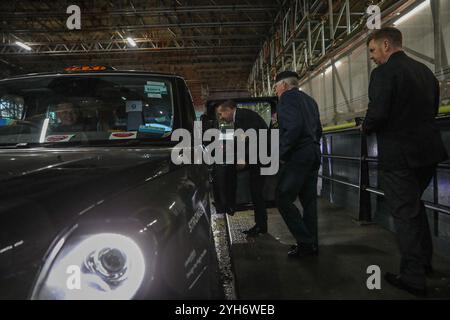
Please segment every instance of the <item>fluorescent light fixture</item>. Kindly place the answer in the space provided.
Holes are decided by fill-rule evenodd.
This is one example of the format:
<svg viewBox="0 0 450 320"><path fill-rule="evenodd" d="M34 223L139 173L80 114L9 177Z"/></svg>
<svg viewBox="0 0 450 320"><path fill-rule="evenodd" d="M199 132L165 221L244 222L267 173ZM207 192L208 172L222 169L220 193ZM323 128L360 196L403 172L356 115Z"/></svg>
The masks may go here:
<svg viewBox="0 0 450 320"><path fill-rule="evenodd" d="M394 25L397 26L409 19L416 14L421 11L425 8L430 6L430 0L426 0L409 12L404 15L394 22Z"/></svg>
<svg viewBox="0 0 450 320"><path fill-rule="evenodd" d="M133 47L136 47L136 43L131 37L127 37L126 39L129 44Z"/></svg>
<svg viewBox="0 0 450 320"><path fill-rule="evenodd" d="M30 47L27 45L21 42L17 41L16 40L15 44L21 47L26 50L30 51L32 50L31 47Z"/></svg>

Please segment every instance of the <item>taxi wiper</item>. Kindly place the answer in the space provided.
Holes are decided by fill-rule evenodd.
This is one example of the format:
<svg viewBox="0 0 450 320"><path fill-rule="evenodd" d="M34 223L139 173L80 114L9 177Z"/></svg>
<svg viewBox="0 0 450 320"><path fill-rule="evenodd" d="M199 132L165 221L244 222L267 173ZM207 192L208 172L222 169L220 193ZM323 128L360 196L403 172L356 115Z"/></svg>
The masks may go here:
<svg viewBox="0 0 450 320"><path fill-rule="evenodd" d="M79 145L81 142L67 144L50 142L38 143L40 142L27 142L25 143L5 144L1 145L0 143L0 148L3 149L24 149L38 147L56 147L54 146L61 147L72 147L76 145Z"/></svg>
<svg viewBox="0 0 450 320"><path fill-rule="evenodd" d="M0 148L3 149L10 149L14 148L15 149L28 148L30 147L29 143L14 143L10 144L0 144Z"/></svg>
<svg viewBox="0 0 450 320"><path fill-rule="evenodd" d="M28 143L17 143L15 146L15 148L30 148L30 144Z"/></svg>

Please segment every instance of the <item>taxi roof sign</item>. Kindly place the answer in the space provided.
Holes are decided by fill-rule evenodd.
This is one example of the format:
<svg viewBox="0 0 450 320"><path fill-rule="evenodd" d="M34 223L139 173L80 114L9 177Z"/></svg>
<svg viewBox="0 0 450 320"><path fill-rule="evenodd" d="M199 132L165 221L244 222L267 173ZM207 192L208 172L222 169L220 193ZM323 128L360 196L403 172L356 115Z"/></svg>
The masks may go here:
<svg viewBox="0 0 450 320"><path fill-rule="evenodd" d="M80 66L71 66L64 69L64 71L69 72L86 72L99 71L112 70L112 68L109 68L105 66L95 65L84 65Z"/></svg>

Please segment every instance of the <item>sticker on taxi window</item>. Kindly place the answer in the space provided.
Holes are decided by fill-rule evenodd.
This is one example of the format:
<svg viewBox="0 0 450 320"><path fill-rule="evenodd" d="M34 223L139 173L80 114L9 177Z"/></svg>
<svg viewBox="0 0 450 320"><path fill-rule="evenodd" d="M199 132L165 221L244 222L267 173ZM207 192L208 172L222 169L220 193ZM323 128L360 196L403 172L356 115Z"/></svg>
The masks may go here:
<svg viewBox="0 0 450 320"><path fill-rule="evenodd" d="M144 89L145 93L162 94L167 94L167 87L165 83L164 82L152 81L147 81L147 83L144 87Z"/></svg>
<svg viewBox="0 0 450 320"><path fill-rule="evenodd" d="M0 126L11 126L16 124L16 120L13 119L3 118L1 119L0 120Z"/></svg>
<svg viewBox="0 0 450 320"><path fill-rule="evenodd" d="M128 139L136 139L137 137L137 131L131 131L129 132L114 132L110 134L109 140L113 140Z"/></svg>
<svg viewBox="0 0 450 320"><path fill-rule="evenodd" d="M75 135L50 135L46 137L45 142L67 142L71 140Z"/></svg>
<svg viewBox="0 0 450 320"><path fill-rule="evenodd" d="M156 98L161 99L162 97L163 96L159 93L147 93L147 97L150 98Z"/></svg>
<svg viewBox="0 0 450 320"><path fill-rule="evenodd" d="M140 100L130 100L126 101L126 112L142 112L142 101Z"/></svg>
<svg viewBox="0 0 450 320"><path fill-rule="evenodd" d="M148 125L143 125L139 126L139 132L144 133L150 133L164 135L166 132L171 131L171 128L163 125L153 124L146 124Z"/></svg>

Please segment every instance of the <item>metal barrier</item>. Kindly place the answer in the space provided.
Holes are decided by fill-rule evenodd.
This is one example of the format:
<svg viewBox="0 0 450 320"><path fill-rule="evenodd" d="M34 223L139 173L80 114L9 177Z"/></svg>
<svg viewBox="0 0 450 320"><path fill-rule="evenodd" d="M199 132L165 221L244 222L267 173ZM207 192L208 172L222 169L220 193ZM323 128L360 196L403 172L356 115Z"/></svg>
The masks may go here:
<svg viewBox="0 0 450 320"><path fill-rule="evenodd" d="M324 180L332 182L356 189L358 191L359 203L358 221L363 222L371 222L372 218L371 198L371 194L384 197L384 192L370 185L369 166L370 163L378 164L378 158L368 156L368 147L367 136L361 133L359 128L346 128L339 130L335 130L324 132L324 136L322 142L322 171L327 168L328 176L323 172L318 176ZM340 134L346 135L351 134L359 135L359 156L349 156L333 154L333 145L332 140L328 137ZM355 163L359 163L358 183L353 183L335 178L333 172L333 160L341 160L350 161ZM428 201L424 201L425 207L433 211L435 223L438 218L438 214L450 215L450 207L438 203L438 198L439 188L437 180L437 171L433 180L433 202ZM450 163L442 163L438 165L439 169L450 172ZM450 123L450 116L445 116L438 119L444 121L448 127ZM333 194L333 184L330 182L330 198ZM437 232L437 228L435 225L435 235Z"/></svg>

